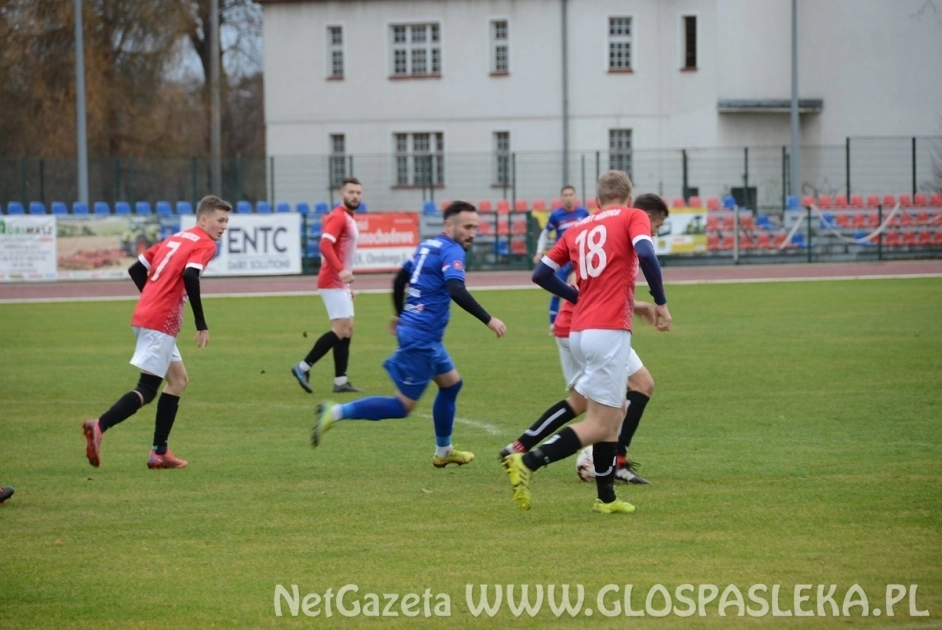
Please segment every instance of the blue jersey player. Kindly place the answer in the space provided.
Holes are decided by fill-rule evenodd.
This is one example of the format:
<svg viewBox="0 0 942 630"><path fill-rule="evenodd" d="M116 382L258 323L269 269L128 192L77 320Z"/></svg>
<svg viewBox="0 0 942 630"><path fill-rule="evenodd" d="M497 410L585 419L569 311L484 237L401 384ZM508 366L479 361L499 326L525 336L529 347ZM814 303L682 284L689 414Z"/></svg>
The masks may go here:
<svg viewBox="0 0 942 630"><path fill-rule="evenodd" d="M533 261L536 266L540 263L544 253L547 249L549 234L554 231L558 241L568 228L591 214L586 209L576 204L576 189L570 185L566 185L561 190L562 207L557 209L552 212L543 231L539 235L536 251ZM552 295L549 309L550 331L558 313L560 300L558 296ZM556 275L564 282L572 270L568 264L559 269Z"/></svg>
<svg viewBox="0 0 942 630"><path fill-rule="evenodd" d="M500 338L507 331L504 323L486 312L465 288L465 253L473 241L479 224L478 215L474 205L456 200L444 211L444 230L439 236L422 242L411 259L404 264L395 279L393 296L397 317L393 319L399 348L383 364L397 389L393 397L370 397L339 405L324 400L317 406L311 441L313 446L318 446L327 430L341 420L377 420L403 418L410 414L431 380L439 387L433 406L436 447L432 465L440 468L452 463L462 465L473 461L473 453L455 450L451 443L457 396L462 386L462 379L441 341L450 317L449 309L451 300L480 320Z"/></svg>

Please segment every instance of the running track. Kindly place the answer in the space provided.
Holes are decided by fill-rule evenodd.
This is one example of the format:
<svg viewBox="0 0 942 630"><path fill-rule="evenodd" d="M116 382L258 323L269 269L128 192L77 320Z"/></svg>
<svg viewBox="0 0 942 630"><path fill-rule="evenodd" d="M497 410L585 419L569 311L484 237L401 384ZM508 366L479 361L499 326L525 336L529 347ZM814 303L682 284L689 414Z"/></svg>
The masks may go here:
<svg viewBox="0 0 942 630"><path fill-rule="evenodd" d="M743 266L723 265L696 267L665 267L663 273L666 284L675 284L876 278L885 277L942 277L942 260L915 260L874 262L747 265ZM130 280L0 284L0 303L52 301L70 301L136 298L139 294ZM305 295L316 291L315 276L204 278L201 284L201 294L208 296L269 295ZM467 283L470 289L537 288L530 282L530 271L496 271L492 272L468 272ZM359 275L354 285L355 291L385 292L391 290L392 274Z"/></svg>

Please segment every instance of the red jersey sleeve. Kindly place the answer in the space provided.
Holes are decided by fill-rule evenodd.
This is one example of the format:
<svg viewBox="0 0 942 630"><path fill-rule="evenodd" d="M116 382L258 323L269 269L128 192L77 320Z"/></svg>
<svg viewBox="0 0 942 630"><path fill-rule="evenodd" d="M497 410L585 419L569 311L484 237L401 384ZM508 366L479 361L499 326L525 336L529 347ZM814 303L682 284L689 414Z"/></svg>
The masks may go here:
<svg viewBox="0 0 942 630"><path fill-rule="evenodd" d="M651 240L651 229L650 220L646 212L636 209L632 209L628 214L627 227L630 242L634 245L641 237Z"/></svg>
<svg viewBox="0 0 942 630"><path fill-rule="evenodd" d="M145 266L149 270L150 270L154 262L157 250L162 246L162 242L158 242L150 247L142 254L137 257Z"/></svg>
<svg viewBox="0 0 942 630"><path fill-rule="evenodd" d="M321 253L330 266L338 271L345 269L336 252L335 247L347 225L346 218L342 213L336 212L332 212L328 216L323 225L320 247Z"/></svg>
<svg viewBox="0 0 942 630"><path fill-rule="evenodd" d="M567 230L561 239L560 237L555 244L545 256L555 263L557 269L565 265L570 260L569 247L570 236L574 230Z"/></svg>
<svg viewBox="0 0 942 630"><path fill-rule="evenodd" d="M187 261L185 267L193 267L199 269L201 273L205 271L206 267L215 255L217 250L216 246L216 242L211 239L207 239L200 247L194 249Z"/></svg>

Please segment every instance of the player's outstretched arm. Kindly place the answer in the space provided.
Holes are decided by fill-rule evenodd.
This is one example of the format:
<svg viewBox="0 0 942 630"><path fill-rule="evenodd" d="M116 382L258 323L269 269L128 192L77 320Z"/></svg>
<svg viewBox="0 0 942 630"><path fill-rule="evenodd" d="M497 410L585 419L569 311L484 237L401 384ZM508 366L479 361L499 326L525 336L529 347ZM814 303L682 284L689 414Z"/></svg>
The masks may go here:
<svg viewBox="0 0 942 630"><path fill-rule="evenodd" d="M652 243L645 239L640 239L635 244L635 248L639 261L639 265L646 279L655 302L655 327L660 331L669 331L673 323L667 305L667 299L664 290L660 266Z"/></svg>
<svg viewBox="0 0 942 630"><path fill-rule="evenodd" d="M452 300L462 308L474 316L494 331L500 338L506 331L506 326L499 320L491 316L475 299L467 290L463 281L456 279L450 279L446 281L447 289Z"/></svg>
<svg viewBox="0 0 942 630"><path fill-rule="evenodd" d="M128 271L129 275L139 290L142 292L147 283L148 271L144 264L139 260L129 267Z"/></svg>
<svg viewBox="0 0 942 630"><path fill-rule="evenodd" d="M202 307L200 291L200 273L199 269L192 267L187 267L183 274L184 284L190 305L193 312L197 330L196 342L200 348L205 348L209 340L209 334Z"/></svg>
<svg viewBox="0 0 942 630"><path fill-rule="evenodd" d="M561 280L555 275L556 271L545 262L541 262L534 270L531 277L533 282L550 292L574 304L578 302L578 291L574 288Z"/></svg>

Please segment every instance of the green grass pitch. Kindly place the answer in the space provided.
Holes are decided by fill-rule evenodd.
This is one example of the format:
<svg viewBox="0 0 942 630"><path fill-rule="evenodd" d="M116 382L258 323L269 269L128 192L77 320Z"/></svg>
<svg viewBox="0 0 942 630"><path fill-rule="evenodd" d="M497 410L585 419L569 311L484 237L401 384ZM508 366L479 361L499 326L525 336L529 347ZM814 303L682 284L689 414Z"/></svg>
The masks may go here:
<svg viewBox="0 0 942 630"><path fill-rule="evenodd" d="M640 325L632 341L658 384L631 451L652 486L618 488L638 509L634 515L601 516L590 511L595 486L578 482L571 459L542 470L532 479L533 510L519 511L495 454L564 393L554 340L546 334L546 294L539 291L479 291L478 300L510 328L501 340L456 306L445 342L464 379L453 440L478 456L469 467L433 469L432 387L409 420L340 423L316 451L307 443L314 404L329 392L333 366L328 357L312 371L315 395L304 394L288 371L325 329L326 317L319 297L208 299L204 303L212 335L208 350L195 349L189 312L179 344L191 377L170 442L175 453L191 463L185 471L151 471L144 467L153 429L154 404L105 435L100 470L87 465L80 422L104 411L137 381L131 366L130 302L0 305L0 483L16 487L16 495L0 508L0 627L504 627L512 622L537 627L689 626L677 586L735 585L753 611L762 609L746 596L750 586L780 586L778 608L794 612L794 585L812 585L802 609L818 613L818 585L835 585L837 607L856 583L868 597L868 616L856 605L848 617L821 619L739 615L736 605L719 614L719 596L706 605L698 626L844 624L878 627L938 627L942 595L942 279L669 286L675 329L666 335ZM351 352L350 379L370 394L387 395L393 391L380 365L395 345L385 328L392 307L386 294L357 297L357 329ZM586 613L555 615L546 602L533 619L503 606L493 615L470 612L465 586L479 584L584 588ZM368 604L365 594L398 594L394 617L326 615L325 603L294 615L283 597L281 618L274 614L278 584L305 597L354 584L360 589L345 600ZM632 610L664 608L662 585L676 607L664 619L607 617L597 609L597 592L612 583L609 611L633 584ZM405 616L400 599L431 590L433 615ZM888 583L909 589L888 618L884 599ZM449 596L451 618L435 616L440 593ZM910 585L918 585L915 607L930 617L910 617Z"/></svg>

